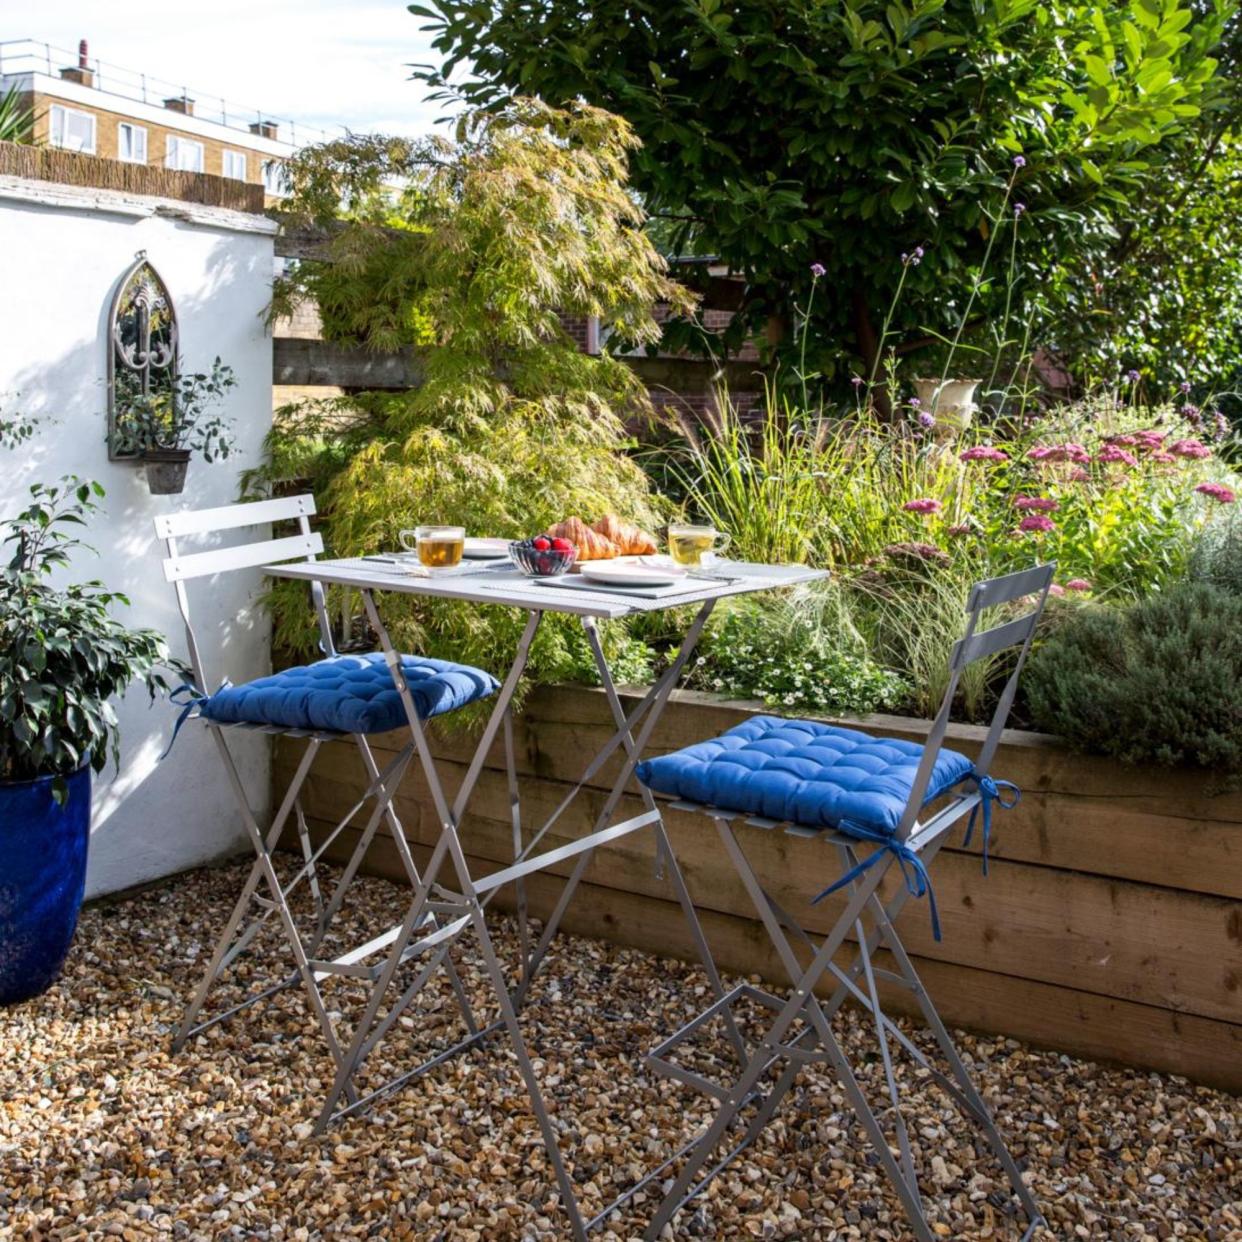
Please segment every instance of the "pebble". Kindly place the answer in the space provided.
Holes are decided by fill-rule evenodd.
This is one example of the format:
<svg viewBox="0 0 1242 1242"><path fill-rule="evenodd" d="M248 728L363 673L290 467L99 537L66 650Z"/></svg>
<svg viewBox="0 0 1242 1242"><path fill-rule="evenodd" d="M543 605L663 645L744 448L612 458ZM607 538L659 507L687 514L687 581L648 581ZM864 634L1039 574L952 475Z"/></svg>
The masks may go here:
<svg viewBox="0 0 1242 1242"><path fill-rule="evenodd" d="M244 880L245 868L235 865L182 875L130 899L86 908L63 977L45 996L0 1012L0 1238L318 1241L349 1237L438 1242L558 1242L570 1235L514 1058L500 1044L449 1061L316 1138L313 1124L333 1067L300 991L290 989L214 1028L173 1056L170 1044L205 957ZM955 1034L960 1048L1046 1217L1037 1239L1237 1241L1242 1236L1242 1130L1236 1098L1173 1077L1096 1065L1006 1039ZM522 1019L586 1214L591 1216L699 1131L713 1116L710 1102L645 1068L643 1051L685 1022L710 994L698 969L601 942L562 935L554 943ZM899 1204L829 1068L811 1064L768 1129L678 1219L666 1238L903 1242L911 1236ZM898 1063L910 1141L933 1232L942 1238L1016 1242L1023 1229L990 1151L924 1071ZM367 1068L370 1086L412 1067L458 1036L453 989L439 976L375 1052ZM407 890L370 877L356 883L338 927L355 944L403 917ZM267 928L211 999L222 1008L284 968L283 942ZM874 1054L874 1030L862 1015L843 1009L834 1027L871 1100L885 1103L883 1065ZM609 1242L639 1237L657 1197L653 1189L618 1211L592 1236ZM490 1014L487 981L474 946L464 941L457 958L462 981L480 1015ZM347 1034L361 995L354 981L335 980L326 1000ZM728 1052L709 1038L682 1051L683 1061L709 1076ZM503 961L516 962L516 928L496 915L496 943ZM903 1020L898 1024L929 1053L927 1033Z"/></svg>

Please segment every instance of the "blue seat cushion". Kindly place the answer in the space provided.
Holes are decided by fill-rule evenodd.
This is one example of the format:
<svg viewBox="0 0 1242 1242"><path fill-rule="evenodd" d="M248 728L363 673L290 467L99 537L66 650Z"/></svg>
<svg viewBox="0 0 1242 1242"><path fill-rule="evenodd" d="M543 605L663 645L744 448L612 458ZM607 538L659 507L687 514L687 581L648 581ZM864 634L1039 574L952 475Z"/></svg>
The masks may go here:
<svg viewBox="0 0 1242 1242"><path fill-rule="evenodd" d="M226 685L200 704L201 715L221 723L269 724L296 729L330 730L346 733L373 733L395 729L407 723L401 700L382 652L334 656L309 665L290 668L238 686ZM474 667L430 658L405 655L400 661L420 719L429 719L491 695L499 684L490 674Z"/></svg>
<svg viewBox="0 0 1242 1242"><path fill-rule="evenodd" d="M912 788L924 747L908 741L874 737L859 731L813 721L755 716L718 737L636 765L637 778L652 790L697 803L812 827L832 828L863 837L886 838L896 831ZM924 801L932 801L971 774L973 763L962 754L941 748Z"/></svg>

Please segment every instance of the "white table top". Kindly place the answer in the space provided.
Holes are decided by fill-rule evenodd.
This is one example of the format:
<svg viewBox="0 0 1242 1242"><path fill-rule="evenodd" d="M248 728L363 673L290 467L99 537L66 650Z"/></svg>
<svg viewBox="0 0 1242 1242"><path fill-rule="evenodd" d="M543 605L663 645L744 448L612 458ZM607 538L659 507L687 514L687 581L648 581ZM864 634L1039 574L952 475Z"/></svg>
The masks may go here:
<svg viewBox="0 0 1242 1242"><path fill-rule="evenodd" d="M316 581L350 587L460 600L466 602L508 605L525 609L610 619L810 582L828 577L828 572L797 565L765 565L732 561L714 563L708 572L731 581L702 580L701 588L659 598L639 598L624 588L610 589L603 586L589 591L579 588L562 588L533 582L514 569L480 566L477 571L430 577L413 576L375 561L355 558L267 565L262 572L272 576Z"/></svg>

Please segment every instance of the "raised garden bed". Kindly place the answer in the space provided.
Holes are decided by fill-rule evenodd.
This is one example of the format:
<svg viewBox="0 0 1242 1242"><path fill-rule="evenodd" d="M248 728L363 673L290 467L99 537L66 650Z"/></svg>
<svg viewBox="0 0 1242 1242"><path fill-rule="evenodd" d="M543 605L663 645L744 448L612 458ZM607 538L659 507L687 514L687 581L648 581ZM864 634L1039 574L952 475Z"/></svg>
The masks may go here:
<svg viewBox="0 0 1242 1242"><path fill-rule="evenodd" d="M1238 1092L1242 1082L1242 793L1208 796L1201 774L1128 768L1110 761L1074 755L1049 736L1009 731L993 770L1025 791L1018 809L996 813L989 877L981 876L978 837L969 851L956 842L943 850L932 870L945 938L933 941L924 902L910 902L901 919L904 940L946 1020L958 1026L1004 1034L1074 1054L1158 1069ZM667 882L656 878L650 842L640 835L598 852L565 921L568 929L675 957L693 956L683 922ZM525 824L536 825L554 808L580 770L582 754L593 752L613 729L603 695L580 686L534 690L515 725ZM701 817L669 812L669 830L718 962L726 969L786 981L711 823ZM785 906L806 911L808 927L826 930L836 915L831 899L812 909L805 904L832 864L819 842L755 830L752 855L765 887ZM483 872L512 859L508 796L499 746L481 779L463 832L474 865ZM651 742L654 753L714 735L764 708L682 691L674 697ZM355 746L327 745L309 781L305 804L319 829L348 810L365 784ZM420 862L434 842L437 828L422 779L411 773L397 804ZM544 839L551 849L600 806L617 768L610 763L585 792L578 810ZM452 788L470 753L470 738L440 735L435 744ZM870 717L857 727L918 740L927 725L903 717ZM558 878L542 873L527 883L534 914L547 914L560 891ZM400 867L391 845L380 835L368 858L376 873L396 875ZM970 754L977 748L983 730L955 725L947 744ZM287 779L301 743L281 738L276 763L278 779ZM397 734L376 738L378 751L388 755L405 740Z"/></svg>

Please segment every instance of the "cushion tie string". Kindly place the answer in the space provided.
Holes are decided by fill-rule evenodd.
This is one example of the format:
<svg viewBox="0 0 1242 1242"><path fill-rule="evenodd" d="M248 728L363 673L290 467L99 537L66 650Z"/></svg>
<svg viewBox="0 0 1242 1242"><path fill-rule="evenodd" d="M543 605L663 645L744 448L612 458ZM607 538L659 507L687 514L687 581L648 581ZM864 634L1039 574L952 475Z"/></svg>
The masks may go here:
<svg viewBox="0 0 1242 1242"><path fill-rule="evenodd" d="M894 838L886 841L868 857L858 863L847 873L812 899L812 904L817 903L827 896L854 882L883 857L885 853L892 854L900 865L908 893L917 899L927 896L934 940L941 941L941 930L934 893L928 872L919 854L903 841Z"/></svg>
<svg viewBox="0 0 1242 1242"><path fill-rule="evenodd" d="M200 709L209 701L212 696L204 694L192 683L186 682L174 689L168 696L170 702L181 708L174 726L173 732L167 747L158 759L163 760L170 753L182 727L193 715L196 709ZM220 685L221 690L230 684L227 678Z"/></svg>
<svg viewBox="0 0 1242 1242"><path fill-rule="evenodd" d="M992 824L992 802L996 803L1003 809L1013 809L1021 799L1021 790L1013 782L995 779L989 775L971 774L971 778L977 783L981 801L972 809L963 843L963 849L970 845L977 818L981 811L982 825L982 868L984 876L988 875L989 847ZM1006 798L1002 790L1010 791L1010 797Z"/></svg>

